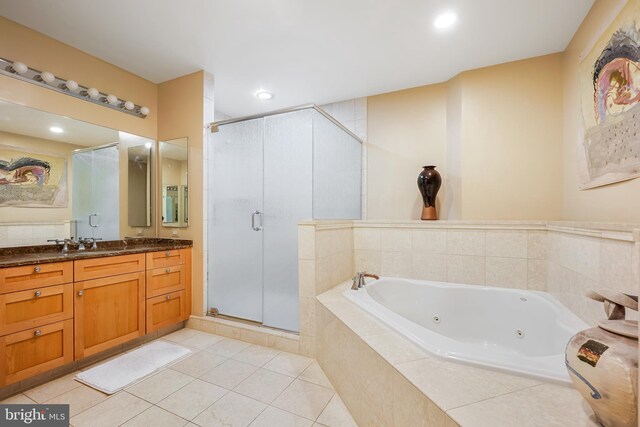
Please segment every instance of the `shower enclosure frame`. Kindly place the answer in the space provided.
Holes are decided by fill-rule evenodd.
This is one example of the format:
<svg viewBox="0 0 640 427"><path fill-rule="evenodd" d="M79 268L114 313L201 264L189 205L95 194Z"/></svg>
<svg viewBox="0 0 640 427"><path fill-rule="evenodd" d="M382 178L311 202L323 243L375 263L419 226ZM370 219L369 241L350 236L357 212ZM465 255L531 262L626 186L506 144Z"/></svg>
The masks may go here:
<svg viewBox="0 0 640 427"><path fill-rule="evenodd" d="M221 126L254 120L264 119L271 116L283 115L307 110L314 111L334 127L328 126L323 129L335 129L359 146L357 159L358 173L358 196L357 203L359 207L359 215L361 219L365 212L364 202L363 198L365 193L366 177L363 165L366 154L364 140L321 108L314 104L307 104L294 107L275 110L268 112L217 121L208 124L206 128L212 133L218 132ZM207 219L205 226L206 244L206 253L204 258L205 274L203 299L205 304L205 314L215 316L219 314L216 308L216 304L210 304L210 299L213 291L213 285L214 276L211 272L212 265L209 257L213 254L214 246L211 239L215 238L213 234L213 212L209 212L213 205L215 197L214 187L211 181L213 172L212 167L214 160L214 141L207 139L207 148L204 162L205 178L208 183L207 198L205 205L205 215ZM322 136L314 133L316 124L313 113L309 116L311 153L310 165L314 171L316 167L314 149L316 142L321 142ZM315 214L315 204L313 200L316 189L316 180L312 171L310 184L312 189L311 216L307 219L318 218ZM256 324L270 328L281 329L285 331L292 331L292 329L275 327L257 320ZM336 143L340 143L335 136L329 138ZM263 293L266 289L267 282L263 282ZM300 297L298 293L298 310L300 307ZM247 319L240 317L236 318L241 321L246 321ZM267 138L266 134L262 134L260 138ZM233 320L234 316L224 315ZM262 168L266 159L262 159ZM263 126L268 122L262 122ZM260 143L264 144L266 139Z"/></svg>

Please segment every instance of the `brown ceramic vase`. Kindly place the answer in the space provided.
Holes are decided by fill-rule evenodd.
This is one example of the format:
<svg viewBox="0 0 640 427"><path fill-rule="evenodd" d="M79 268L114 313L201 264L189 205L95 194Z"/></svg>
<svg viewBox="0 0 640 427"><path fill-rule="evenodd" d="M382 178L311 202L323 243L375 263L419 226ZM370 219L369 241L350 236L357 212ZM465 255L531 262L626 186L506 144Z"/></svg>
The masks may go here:
<svg viewBox="0 0 640 427"><path fill-rule="evenodd" d="M421 217L422 220L437 220L438 218L436 208L436 197L441 185L441 177L438 171L434 170L436 166L423 166L423 170L419 175L417 181L418 187L421 193L423 201L423 207Z"/></svg>

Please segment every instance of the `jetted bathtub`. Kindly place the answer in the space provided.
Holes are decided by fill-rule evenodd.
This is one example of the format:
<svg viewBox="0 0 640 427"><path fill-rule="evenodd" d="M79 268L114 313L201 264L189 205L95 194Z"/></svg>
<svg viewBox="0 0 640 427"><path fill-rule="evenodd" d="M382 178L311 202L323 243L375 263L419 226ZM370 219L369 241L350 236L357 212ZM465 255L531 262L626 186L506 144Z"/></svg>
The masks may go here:
<svg viewBox="0 0 640 427"><path fill-rule="evenodd" d="M440 357L551 381L569 384L570 380L564 364L564 353L567 342L576 333L589 327L553 297L544 292L382 277L374 281L368 279L366 286L358 290L345 290L346 297L428 352Z"/></svg>

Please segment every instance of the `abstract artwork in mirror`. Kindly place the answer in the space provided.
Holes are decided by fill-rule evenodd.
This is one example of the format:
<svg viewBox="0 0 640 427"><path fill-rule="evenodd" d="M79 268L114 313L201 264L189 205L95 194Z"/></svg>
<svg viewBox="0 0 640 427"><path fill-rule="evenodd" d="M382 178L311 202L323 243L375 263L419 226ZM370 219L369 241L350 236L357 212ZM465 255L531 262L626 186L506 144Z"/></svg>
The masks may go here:
<svg viewBox="0 0 640 427"><path fill-rule="evenodd" d="M186 137L169 141L160 141L160 171L161 177L162 199L161 213L162 215L162 225L166 227L178 227L183 228L188 226L188 141Z"/></svg>
<svg viewBox="0 0 640 427"><path fill-rule="evenodd" d="M65 157L29 152L9 146L0 145L0 206L62 207L66 207L68 202L67 187L67 163Z"/></svg>
<svg viewBox="0 0 640 427"><path fill-rule="evenodd" d="M127 150L128 174L128 224L132 227L147 227L151 226L151 209L152 163L152 142L146 142L139 145L129 146Z"/></svg>

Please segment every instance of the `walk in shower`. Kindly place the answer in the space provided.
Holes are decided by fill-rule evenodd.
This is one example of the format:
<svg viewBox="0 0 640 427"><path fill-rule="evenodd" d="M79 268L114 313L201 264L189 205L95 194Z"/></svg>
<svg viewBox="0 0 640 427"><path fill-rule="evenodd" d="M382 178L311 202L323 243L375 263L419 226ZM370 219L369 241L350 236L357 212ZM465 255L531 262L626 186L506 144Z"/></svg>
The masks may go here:
<svg viewBox="0 0 640 427"><path fill-rule="evenodd" d="M302 220L317 219L361 219L361 184L362 141L355 135L317 106L308 106L262 115L213 123L208 145L208 182L209 188L208 221L208 307L222 315L249 320L271 327L292 331L299 331L297 224Z"/></svg>

